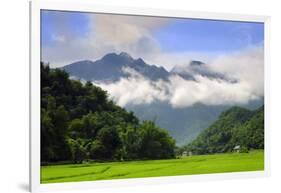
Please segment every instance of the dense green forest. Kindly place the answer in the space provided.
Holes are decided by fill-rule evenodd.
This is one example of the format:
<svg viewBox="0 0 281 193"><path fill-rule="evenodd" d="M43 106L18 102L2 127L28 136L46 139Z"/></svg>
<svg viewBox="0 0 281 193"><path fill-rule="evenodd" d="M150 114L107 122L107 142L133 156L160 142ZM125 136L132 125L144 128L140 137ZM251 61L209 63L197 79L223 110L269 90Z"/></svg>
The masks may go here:
<svg viewBox="0 0 281 193"><path fill-rule="evenodd" d="M202 132L195 140L181 150L183 151L185 150L190 151L196 154L205 154L232 152L235 146L240 149L240 152L247 152L251 149L264 149L264 105L256 110L252 111L243 108L237 107L233 107L226 111L221 114L218 120L214 122L211 126Z"/></svg>
<svg viewBox="0 0 281 193"><path fill-rule="evenodd" d="M132 113L116 105L113 101L109 100L107 92L89 82L83 84L79 81L70 79L68 73L60 69L52 69L41 62L41 159L42 163L67 161L76 163L80 163L84 160L90 159L100 161L140 160L149 159L166 159L175 157L175 140L169 135L167 131L157 126L154 122L148 121L141 121Z"/></svg>

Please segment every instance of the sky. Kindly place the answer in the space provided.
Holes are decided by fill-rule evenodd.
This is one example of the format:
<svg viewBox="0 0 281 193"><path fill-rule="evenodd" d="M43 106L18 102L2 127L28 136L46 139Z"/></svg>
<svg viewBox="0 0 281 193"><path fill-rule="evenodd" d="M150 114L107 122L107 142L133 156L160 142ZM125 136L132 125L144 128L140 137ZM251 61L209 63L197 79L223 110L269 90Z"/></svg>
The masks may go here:
<svg viewBox="0 0 281 193"><path fill-rule="evenodd" d="M50 11L46 10L41 12L41 31L42 53L42 60L49 62L51 66L57 67L69 64L75 61L88 59L95 60L110 52L115 52L119 53L123 51L127 52L136 58L141 57L145 60L164 67L168 70L178 64L184 63L188 60L201 60L208 61L225 54L232 53L258 45L263 44L264 36L264 27L262 23L246 22L239 22L208 20L192 19L165 18L137 16L128 16L74 12Z"/></svg>
<svg viewBox="0 0 281 193"><path fill-rule="evenodd" d="M264 23L191 19L118 15L52 11L41 11L41 60L49 63L51 67L60 67L81 60L96 60L109 53L127 52L134 58L142 58L146 63L164 67L168 71L175 68L182 72L192 73L196 80L187 80L177 75L170 76L168 81L152 81L131 69L122 69L130 76L122 78L118 82L106 83L99 82L98 85L107 91L112 99L120 106L125 106L131 104L149 104L155 101L165 102L176 108L185 108L197 103L209 105L234 105L247 104L249 101L263 99L264 93ZM209 73L219 73L235 82L231 82L217 78L211 78L197 74L190 65L190 60L198 60L205 63L203 70Z"/></svg>

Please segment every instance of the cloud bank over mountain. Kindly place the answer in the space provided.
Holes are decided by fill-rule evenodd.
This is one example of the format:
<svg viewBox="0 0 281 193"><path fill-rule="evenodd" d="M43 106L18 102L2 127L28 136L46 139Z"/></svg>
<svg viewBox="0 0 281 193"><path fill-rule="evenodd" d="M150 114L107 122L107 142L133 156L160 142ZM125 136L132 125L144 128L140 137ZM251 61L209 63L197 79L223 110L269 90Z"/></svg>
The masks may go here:
<svg viewBox="0 0 281 193"><path fill-rule="evenodd" d="M222 74L228 79L223 79L219 77L213 77L205 76L199 73L192 71L190 65L178 67L183 72L185 71L193 74L194 80L185 79L177 74L174 74L170 76L168 81L159 80L153 81L147 78L130 68L123 68L123 72L128 74L128 76L122 78L118 81L109 83L94 82L104 89L108 91L110 95L119 105L124 106L134 104L149 104L158 101L170 103L175 108L183 108L191 106L196 103L199 103L207 105L234 105L245 104L252 100L261 99L264 95L264 76L263 71L264 65L263 46L253 47L243 51L228 55L223 56L218 58L211 63L205 64L204 68L207 69L208 73L217 73Z"/></svg>

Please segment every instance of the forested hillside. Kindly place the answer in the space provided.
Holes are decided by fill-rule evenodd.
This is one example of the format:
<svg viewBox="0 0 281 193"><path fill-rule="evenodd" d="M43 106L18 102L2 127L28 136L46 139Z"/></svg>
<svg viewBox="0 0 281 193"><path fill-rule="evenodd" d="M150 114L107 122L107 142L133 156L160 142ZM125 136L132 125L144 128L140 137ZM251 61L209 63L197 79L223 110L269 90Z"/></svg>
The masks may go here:
<svg viewBox="0 0 281 193"><path fill-rule="evenodd" d="M125 109L118 106L112 101L108 99L108 95L105 91L89 82L83 84L79 81L70 79L68 73L60 69L50 69L48 65L41 64L41 160L43 163L48 162L69 161L79 163L87 159L102 161L135 160L152 159L165 159L175 157L175 140L163 129L158 127L154 122L148 121L141 121L131 112L126 111Z"/></svg>
<svg viewBox="0 0 281 193"><path fill-rule="evenodd" d="M250 149L264 149L264 108L263 106L258 109L253 111L238 107L233 107L226 111L222 113L217 121L213 123L210 127L205 130L191 143L184 150L192 151L196 154L207 154L216 153L231 152L235 146L242 151L246 152Z"/></svg>

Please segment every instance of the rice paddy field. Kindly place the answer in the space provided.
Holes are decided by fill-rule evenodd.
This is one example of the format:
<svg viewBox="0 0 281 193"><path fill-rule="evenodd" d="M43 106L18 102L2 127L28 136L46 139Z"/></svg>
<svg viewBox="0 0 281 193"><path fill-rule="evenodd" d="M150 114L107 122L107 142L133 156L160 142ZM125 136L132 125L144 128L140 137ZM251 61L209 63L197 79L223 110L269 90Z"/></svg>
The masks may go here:
<svg viewBox="0 0 281 193"><path fill-rule="evenodd" d="M170 176L183 175L202 174L249 171L255 171L264 170L264 153L261 149L256 151L252 151L248 153L232 153L208 155L197 155L179 158L179 159L160 160L142 161L136 161L101 163L64 165L42 166L41 169L41 183L77 182L82 181L108 180L115 179L123 179L134 178L151 177Z"/></svg>

